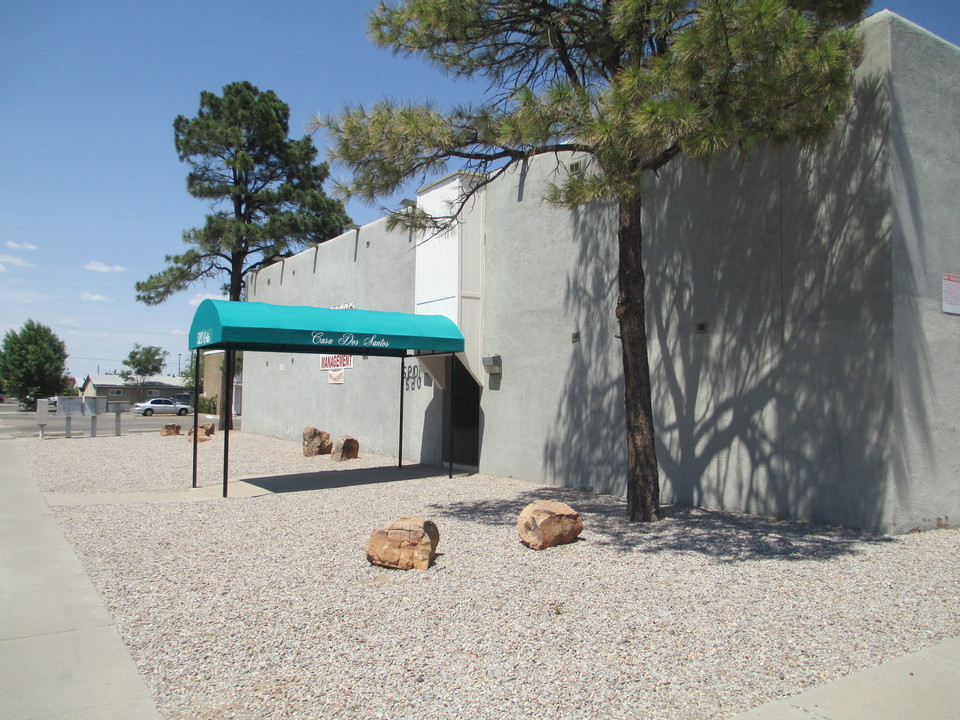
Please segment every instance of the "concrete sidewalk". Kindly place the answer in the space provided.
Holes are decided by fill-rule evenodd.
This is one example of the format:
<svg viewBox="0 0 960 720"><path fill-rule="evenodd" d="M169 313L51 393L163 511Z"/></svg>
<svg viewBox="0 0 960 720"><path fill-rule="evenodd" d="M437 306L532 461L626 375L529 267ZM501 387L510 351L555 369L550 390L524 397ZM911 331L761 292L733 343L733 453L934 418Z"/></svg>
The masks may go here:
<svg viewBox="0 0 960 720"><path fill-rule="evenodd" d="M802 693L767 703L748 712L736 716L729 720L960 720L960 638L952 638L914 653L887 662Z"/></svg>
<svg viewBox="0 0 960 720"><path fill-rule="evenodd" d="M0 429L0 576L0 719L55 718L59 720L133 720L161 718L152 697L92 583L62 533L40 491L22 463L16 443Z"/></svg>

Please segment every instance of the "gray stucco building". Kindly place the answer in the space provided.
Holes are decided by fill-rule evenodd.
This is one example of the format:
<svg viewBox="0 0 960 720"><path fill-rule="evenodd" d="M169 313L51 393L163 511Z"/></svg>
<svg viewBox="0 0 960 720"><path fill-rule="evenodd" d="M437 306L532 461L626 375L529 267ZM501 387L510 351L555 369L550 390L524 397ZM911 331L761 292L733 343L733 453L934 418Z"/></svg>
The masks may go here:
<svg viewBox="0 0 960 720"><path fill-rule="evenodd" d="M863 22L865 49L850 110L831 139L817 148L771 147L713 163L709 171L678 161L650 181L645 207L645 255L648 280L648 329L663 501L747 511L894 532L960 521L960 315L948 300L960 268L960 49L887 11ZM430 240L388 230L382 219L258 272L248 287L248 299L272 303L446 314L460 324L467 350L457 359L408 361L404 384L404 459L438 465L448 459L444 435L453 394L453 460L486 473L617 494L625 493L623 382L615 308L617 251L612 207L595 204L568 211L540 201L550 180L588 158L540 158L483 188L455 230ZM245 353L244 430L294 439L309 425L359 438L363 449L395 456L401 387L399 361L377 358L338 361L316 356ZM433 212L473 178L457 174L421 189L416 202ZM501 372L485 371L483 357L500 356Z"/></svg>

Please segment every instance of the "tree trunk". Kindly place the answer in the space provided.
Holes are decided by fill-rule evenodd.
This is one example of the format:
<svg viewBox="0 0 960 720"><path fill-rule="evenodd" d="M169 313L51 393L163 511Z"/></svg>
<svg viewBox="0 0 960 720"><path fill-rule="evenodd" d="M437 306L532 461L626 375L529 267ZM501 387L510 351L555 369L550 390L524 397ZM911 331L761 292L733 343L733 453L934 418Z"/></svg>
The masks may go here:
<svg viewBox="0 0 960 720"><path fill-rule="evenodd" d="M233 398L235 363L235 349L225 349L222 369L221 390L219 409L219 430L233 429ZM230 276L229 301L240 301L242 288L244 254L240 252L233 252L232 257L232 268Z"/></svg>
<svg viewBox="0 0 960 720"><path fill-rule="evenodd" d="M628 470L627 490L628 516L629 521L654 521L660 519L658 466L656 456L647 340L645 328L645 279L642 262L641 202L637 199L619 203L618 218L619 267L618 275L619 292L616 312L620 329L624 374Z"/></svg>

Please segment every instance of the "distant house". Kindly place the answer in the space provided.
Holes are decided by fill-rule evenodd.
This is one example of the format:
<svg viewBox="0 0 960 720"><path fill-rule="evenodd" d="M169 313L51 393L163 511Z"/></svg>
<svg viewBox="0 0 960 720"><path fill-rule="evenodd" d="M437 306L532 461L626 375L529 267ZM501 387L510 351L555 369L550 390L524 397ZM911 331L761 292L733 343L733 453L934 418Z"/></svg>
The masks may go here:
<svg viewBox="0 0 960 720"><path fill-rule="evenodd" d="M112 400L136 402L155 397L171 397L190 391L185 387L183 379L177 376L152 376L148 378L140 389L134 379L126 380L119 375L111 374L98 374L86 376L80 390L82 397L106 397Z"/></svg>

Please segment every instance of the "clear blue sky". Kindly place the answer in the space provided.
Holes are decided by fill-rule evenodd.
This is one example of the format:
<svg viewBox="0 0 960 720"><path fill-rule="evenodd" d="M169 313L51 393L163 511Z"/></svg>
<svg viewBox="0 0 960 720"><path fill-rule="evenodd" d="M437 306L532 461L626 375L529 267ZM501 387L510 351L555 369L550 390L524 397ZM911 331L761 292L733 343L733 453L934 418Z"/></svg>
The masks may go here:
<svg viewBox="0 0 960 720"><path fill-rule="evenodd" d="M69 372L80 380L87 374L122 369L122 361L135 343L161 346L170 352L166 373L176 373L188 361L187 332L199 297L219 294L218 284L190 289L153 308L135 302L134 283L163 268L165 255L183 252L182 231L202 224L209 207L185 192L186 167L176 159L171 121L179 114L195 115L201 90L218 92L228 83L246 79L263 90L272 89L291 107L291 135L301 136L311 116L335 112L346 104L371 103L383 97L433 99L441 105L468 100L484 86L452 81L416 59L401 59L374 47L365 37L365 19L376 0L280 0L267 4L245 0L167 0L159 4L109 0L87 3L47 0L4 0L0 5L0 336L31 318L50 326L67 344ZM887 7L955 44L960 44L960 14L956 0L899 0L876 4L873 10ZM378 218L377 210L352 204L347 209L358 223ZM315 137L323 155L324 137Z"/></svg>

